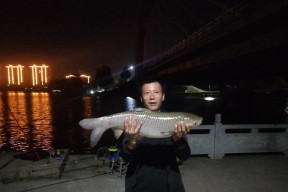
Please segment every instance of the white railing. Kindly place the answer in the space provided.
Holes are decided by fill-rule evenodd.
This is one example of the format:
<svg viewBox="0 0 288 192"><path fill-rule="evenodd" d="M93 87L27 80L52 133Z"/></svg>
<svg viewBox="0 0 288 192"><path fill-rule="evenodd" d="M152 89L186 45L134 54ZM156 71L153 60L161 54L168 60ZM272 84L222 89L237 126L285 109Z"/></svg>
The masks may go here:
<svg viewBox="0 0 288 192"><path fill-rule="evenodd" d="M288 153L288 124L253 124L223 125L221 122L221 114L216 114L215 119L215 123L211 125L202 125L195 127L187 137L188 142L191 149L191 155L207 155L213 159L218 159L222 158L227 154L260 153L282 152L287 155Z"/></svg>

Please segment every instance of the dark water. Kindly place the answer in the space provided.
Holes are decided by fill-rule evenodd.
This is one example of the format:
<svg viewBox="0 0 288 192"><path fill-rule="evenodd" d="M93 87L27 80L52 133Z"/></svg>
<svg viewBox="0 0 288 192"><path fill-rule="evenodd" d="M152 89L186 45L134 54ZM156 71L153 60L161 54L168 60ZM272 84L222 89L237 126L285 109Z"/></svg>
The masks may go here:
<svg viewBox="0 0 288 192"><path fill-rule="evenodd" d="M26 151L35 148L47 149L64 148L72 149L76 153L80 153L91 150L89 142L90 131L81 128L78 123L82 118L97 117L102 116L135 108L136 104L135 100L131 98L112 97L106 96L102 98L86 96L76 97L68 97L60 94L38 93L12 92L2 92L0 100L0 151ZM114 134L108 131L100 142L100 144L115 144Z"/></svg>
<svg viewBox="0 0 288 192"><path fill-rule="evenodd" d="M141 103L132 98L113 95L107 95L100 97L92 96L70 97L45 93L5 92L1 93L0 108L0 151L26 151L33 148L49 149L62 148L67 148L71 149L76 153L90 152L91 150L89 143L90 131L81 128L77 123L84 118L103 116L132 109L136 107L141 107ZM245 94L230 93L218 95L217 99L213 101L205 101L202 96L174 94L167 94L163 108L167 111L183 111L195 113L204 117L204 124L210 124L214 123L214 117L216 113L222 113L222 122L226 124L271 123L287 123L287 115L284 110L287 106L287 96L284 94ZM114 139L112 131L107 131L100 141L99 145L114 145L118 142Z"/></svg>
<svg viewBox="0 0 288 192"><path fill-rule="evenodd" d="M288 104L288 98L287 94L283 94L250 93L245 93L230 92L226 93L222 93L217 96L216 100L212 101L207 101L202 98L204 97L188 96L183 96L175 97L171 94L165 105L168 111L186 111L198 114L204 117L203 124L210 124L214 123L215 114L221 114L223 124L245 124L278 123L283 123L288 122L288 115L285 109L287 110Z"/></svg>

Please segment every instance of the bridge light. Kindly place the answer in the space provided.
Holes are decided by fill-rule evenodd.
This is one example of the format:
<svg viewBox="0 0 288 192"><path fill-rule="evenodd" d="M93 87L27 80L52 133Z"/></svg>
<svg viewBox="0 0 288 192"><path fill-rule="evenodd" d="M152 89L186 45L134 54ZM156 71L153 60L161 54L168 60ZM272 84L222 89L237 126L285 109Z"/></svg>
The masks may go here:
<svg viewBox="0 0 288 192"><path fill-rule="evenodd" d="M208 97L210 96L204 98L204 100L208 101L212 101L216 99L213 97Z"/></svg>
<svg viewBox="0 0 288 192"><path fill-rule="evenodd" d="M131 67L130 65L128 69L130 70L134 70L134 66L131 65Z"/></svg>

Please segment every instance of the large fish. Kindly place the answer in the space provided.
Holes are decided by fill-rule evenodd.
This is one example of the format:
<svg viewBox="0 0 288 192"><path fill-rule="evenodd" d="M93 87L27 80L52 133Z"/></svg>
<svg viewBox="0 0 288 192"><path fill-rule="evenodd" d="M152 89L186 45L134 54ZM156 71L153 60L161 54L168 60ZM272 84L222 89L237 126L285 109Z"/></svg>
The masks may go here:
<svg viewBox="0 0 288 192"><path fill-rule="evenodd" d="M145 137L154 138L159 138L170 137L174 132L175 125L178 121L182 121L193 126L199 126L202 122L202 117L191 113L181 112L154 112L147 109L138 108L133 111L123 112L97 118L91 118L80 120L79 125L84 128L92 130L90 138L90 143L92 147L96 146L102 135L107 129L112 128L114 131L116 137L118 137L120 133L122 133L124 129L124 118L131 115L137 118L142 121L142 125L140 131L140 135ZM120 128L121 132L118 131Z"/></svg>

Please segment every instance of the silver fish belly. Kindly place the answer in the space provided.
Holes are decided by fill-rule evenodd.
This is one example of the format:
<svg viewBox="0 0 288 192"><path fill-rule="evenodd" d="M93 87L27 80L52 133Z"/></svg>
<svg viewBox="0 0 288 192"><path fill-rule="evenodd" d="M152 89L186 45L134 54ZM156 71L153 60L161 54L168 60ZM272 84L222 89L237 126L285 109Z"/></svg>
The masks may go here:
<svg viewBox="0 0 288 192"><path fill-rule="evenodd" d="M160 138L169 137L173 135L175 125L178 121L182 121L186 123L191 125L192 127L200 125L202 122L202 117L191 113L181 112L155 112L145 109L138 109L135 111L123 112L97 118L90 118L81 120L79 123L81 127L92 130L90 138L90 143L92 147L95 147L102 135L107 129L112 128L117 134L114 136L118 137L120 132L115 130L124 130L124 118L131 115L137 118L142 121L142 125L140 130L140 134L145 137L154 138Z"/></svg>

